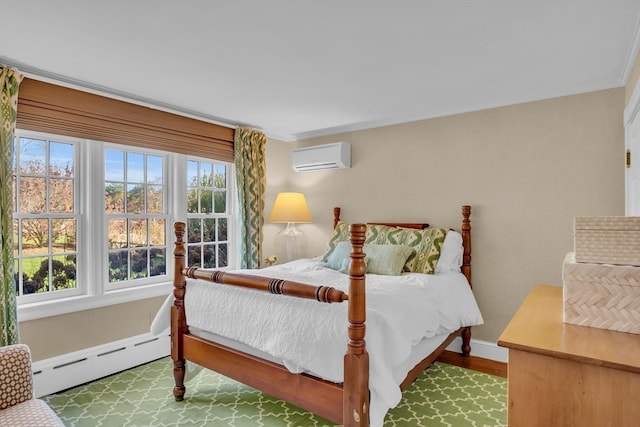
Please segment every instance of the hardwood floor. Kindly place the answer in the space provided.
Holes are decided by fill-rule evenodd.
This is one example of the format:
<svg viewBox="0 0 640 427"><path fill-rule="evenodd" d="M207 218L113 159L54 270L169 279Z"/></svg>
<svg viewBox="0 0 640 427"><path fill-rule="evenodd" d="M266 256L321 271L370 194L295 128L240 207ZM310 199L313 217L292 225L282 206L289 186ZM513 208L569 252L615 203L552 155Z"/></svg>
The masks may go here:
<svg viewBox="0 0 640 427"><path fill-rule="evenodd" d="M489 374L507 378L507 364L502 362L486 359L474 356L464 357L457 353L451 351L445 350L437 360L441 362L478 371Z"/></svg>

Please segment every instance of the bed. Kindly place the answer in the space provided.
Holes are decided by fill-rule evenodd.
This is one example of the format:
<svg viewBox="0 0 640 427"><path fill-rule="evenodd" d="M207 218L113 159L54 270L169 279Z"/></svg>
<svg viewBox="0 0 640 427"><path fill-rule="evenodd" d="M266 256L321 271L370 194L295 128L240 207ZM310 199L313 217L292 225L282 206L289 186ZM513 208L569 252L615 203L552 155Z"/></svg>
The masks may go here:
<svg viewBox="0 0 640 427"><path fill-rule="evenodd" d="M427 224L401 223L346 224L340 221L340 208L334 208L334 232L324 256L251 271L217 271L185 267L185 224L180 222L173 226L176 235L174 289L164 306L170 313L171 345L175 384L173 393L177 402L184 399L187 361L215 371L345 426L382 425L387 410L399 402L401 394L444 350L459 334L462 339L461 354L470 355L471 326L482 324L482 318L471 292L471 246L470 205L462 207L462 224L458 232L444 228L445 236L457 236L451 246L449 237L441 237L433 273L399 272L407 269L406 244L394 245L392 237L432 233ZM420 262L415 245L409 257L416 266ZM438 265L455 264L451 271L438 271ZM402 250L402 254L389 256L388 250ZM162 308L156 318L165 316ZM386 271L392 263L393 274Z"/></svg>

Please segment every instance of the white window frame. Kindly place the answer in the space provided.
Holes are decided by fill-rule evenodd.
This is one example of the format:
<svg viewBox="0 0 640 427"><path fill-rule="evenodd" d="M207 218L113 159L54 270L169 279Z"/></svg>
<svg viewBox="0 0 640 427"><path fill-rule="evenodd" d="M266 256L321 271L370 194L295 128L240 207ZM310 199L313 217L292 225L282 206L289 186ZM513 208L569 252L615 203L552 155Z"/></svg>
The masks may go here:
<svg viewBox="0 0 640 427"><path fill-rule="evenodd" d="M20 321L26 321L144 299L170 295L172 290L174 238L173 224L177 221L186 222L187 161L190 157L182 154L151 150L143 148L75 138L46 133L16 130L16 135L78 142L76 154L77 191L76 200L77 212L80 217L78 223L77 256L78 274L77 281L80 291L77 295L25 303L18 301L18 317ZM167 218L166 234L167 250L166 276L159 282L132 285L128 287L113 286L108 289L105 279L108 275L107 254L108 250L102 238L106 235L106 217L104 209L104 150L109 147L125 151L146 152L164 157L165 181L165 199ZM237 265L239 245L237 241L237 200L234 164L214 159L199 158L199 160L225 164L228 168L227 194L229 219L227 224L229 245L228 261L229 269ZM89 260L105 260L87 269Z"/></svg>
<svg viewBox="0 0 640 427"><path fill-rule="evenodd" d="M83 294L83 288L79 278L81 273L79 267L83 261L83 242L78 237L82 235L82 217L80 197L80 189L81 183L82 167L79 163L80 153L82 144L76 139L62 136L32 132L15 131L14 141L18 141L22 138L27 138L37 140L44 140L50 143L55 142L66 143L74 145L74 173L73 177L74 183L74 212L69 215L61 215L61 217L73 217L76 221L76 288L55 291L55 294L48 292L23 295L17 297L18 304L36 304L43 301L50 301L73 297ZM47 218L52 219L59 215L55 213L49 213L47 214L36 214L33 218ZM29 218L29 214L18 214L24 219ZM19 188L16 188L16 197L19 197ZM18 241L13 241L14 246L21 243Z"/></svg>

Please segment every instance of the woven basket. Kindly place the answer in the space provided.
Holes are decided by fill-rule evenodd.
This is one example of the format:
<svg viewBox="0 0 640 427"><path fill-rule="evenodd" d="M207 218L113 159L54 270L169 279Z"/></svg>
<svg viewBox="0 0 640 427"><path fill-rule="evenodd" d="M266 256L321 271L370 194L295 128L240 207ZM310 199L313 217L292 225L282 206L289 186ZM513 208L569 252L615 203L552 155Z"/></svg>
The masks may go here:
<svg viewBox="0 0 640 427"><path fill-rule="evenodd" d="M575 217L574 222L574 249L577 262L640 266L640 217L605 216L603 217Z"/></svg>
<svg viewBox="0 0 640 427"><path fill-rule="evenodd" d="M565 258L563 265L563 321L566 323L640 334L640 267L582 263L577 263L574 253L569 253Z"/></svg>

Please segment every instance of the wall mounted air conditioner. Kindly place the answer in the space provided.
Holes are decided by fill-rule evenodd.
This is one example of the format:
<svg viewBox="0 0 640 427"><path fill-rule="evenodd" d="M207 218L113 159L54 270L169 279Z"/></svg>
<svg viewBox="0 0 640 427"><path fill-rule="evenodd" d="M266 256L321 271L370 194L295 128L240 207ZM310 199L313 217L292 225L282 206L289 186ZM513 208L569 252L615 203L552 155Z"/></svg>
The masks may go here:
<svg viewBox="0 0 640 427"><path fill-rule="evenodd" d="M351 168L351 147L350 143L344 142L335 143L313 146L292 150L292 167L297 172L303 172L330 169Z"/></svg>

